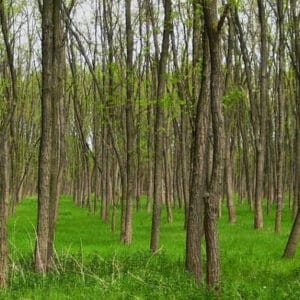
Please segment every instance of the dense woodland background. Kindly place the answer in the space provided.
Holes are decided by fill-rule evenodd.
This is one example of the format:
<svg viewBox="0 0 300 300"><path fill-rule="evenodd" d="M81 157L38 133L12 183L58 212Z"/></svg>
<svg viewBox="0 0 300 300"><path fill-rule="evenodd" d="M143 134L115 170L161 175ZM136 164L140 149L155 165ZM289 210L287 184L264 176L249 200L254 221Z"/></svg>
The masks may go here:
<svg viewBox="0 0 300 300"><path fill-rule="evenodd" d="M0 136L0 222L0 285L6 287L8 273L6 224L8 215L13 214L18 203L28 195L38 195L38 217L34 267L37 272L49 272L55 265L53 246L59 194L71 195L78 206L85 207L111 225L111 230L120 232L120 242L127 244L134 243L135 233L132 229L133 211L146 210L152 214L150 249L154 254L160 247L161 210L166 210L168 222L172 222L174 209L180 208L186 213L182 228L186 230L186 267L201 282L205 277L209 286L218 289L220 284L220 264L217 221L221 214L222 203L227 202L229 223L240 222L234 206L238 203L248 206L253 215L254 229L264 229L264 216L275 209L274 231L280 234L283 208L288 208L295 221L283 255L292 257L295 253L300 225L300 8L298 0L219 1L215 0L116 1L102 0L84 1L1 1L0 6L1 31L0 54ZM206 246L206 277L203 270L201 240ZM146 207L140 204L143 197L147 199ZM120 222L116 219L120 210Z"/></svg>

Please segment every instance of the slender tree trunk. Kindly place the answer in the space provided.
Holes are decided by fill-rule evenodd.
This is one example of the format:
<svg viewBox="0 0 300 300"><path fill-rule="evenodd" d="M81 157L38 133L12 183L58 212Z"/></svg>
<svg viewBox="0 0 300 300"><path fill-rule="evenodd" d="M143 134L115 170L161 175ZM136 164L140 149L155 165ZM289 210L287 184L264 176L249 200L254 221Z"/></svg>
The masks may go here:
<svg viewBox="0 0 300 300"><path fill-rule="evenodd" d="M13 125L14 115L17 98L17 89L16 85L17 83L14 62L13 50L10 42L9 31L5 9L4 1L0 0L0 13L1 29L4 41L8 65L9 66L12 97L11 101L8 101L9 105L7 109L7 115L3 114L0 124L0 196L0 288L5 288L8 284L8 253L7 230L8 202L9 200L9 181L8 166L9 162L8 141L8 127ZM16 191L12 191L14 196Z"/></svg>
<svg viewBox="0 0 300 300"><path fill-rule="evenodd" d="M167 217L168 223L174 222L173 221L172 205L171 194L171 184L169 170L169 165L170 163L168 157L167 142L167 138L165 138L164 145L163 153L164 163L164 173L165 193L165 201L167 213Z"/></svg>
<svg viewBox="0 0 300 300"><path fill-rule="evenodd" d="M278 67L279 71L278 72L277 103L278 113L277 120L278 118L277 133L277 174L276 197L277 205L275 225L275 232L281 232L281 226L282 212L284 196L284 180L283 176L284 170L283 171L284 159L284 127L285 113L283 84L284 76L284 64L285 46L284 23L284 1L277 0L277 15L278 13L277 21L279 32Z"/></svg>
<svg viewBox="0 0 300 300"><path fill-rule="evenodd" d="M7 135L1 132L0 155L0 288L5 288L8 283L8 256L7 233L7 215L8 193L9 186L8 167L8 156L7 139Z"/></svg>
<svg viewBox="0 0 300 300"><path fill-rule="evenodd" d="M224 186L226 190L227 202L228 217L230 223L236 223L236 213L234 201L233 197L234 197L233 167L233 157L232 157L234 142L234 130L232 122L233 115L230 110L225 113L226 142L225 140L225 174L226 182ZM229 24L228 31L228 46L226 62L226 67L225 90L229 92L232 86L233 76L232 72L233 68L233 62L234 38L234 30L232 20L229 16L228 20ZM222 212L221 200L220 205L219 212Z"/></svg>
<svg viewBox="0 0 300 300"><path fill-rule="evenodd" d="M155 118L155 123L154 132L155 130L154 145L155 149L154 150L154 190L153 209L152 220L151 239L150 248L152 252L156 252L159 247L160 226L161 210L162 182L163 153L163 143L162 132L163 126L164 114L162 106L160 102L162 98L164 93L165 83L165 77L169 47L169 39L170 31L172 28L171 16L172 6L172 1L168 0L164 0L164 9L165 13L164 22L164 28L162 46L161 55L159 63L158 76L158 81Z"/></svg>
<svg viewBox="0 0 300 300"><path fill-rule="evenodd" d="M204 33L203 42L203 51L202 76L200 94L197 105L194 129L192 142L191 157L192 166L191 169L191 177L190 194L188 215L187 224L186 247L186 266L187 270L194 274L198 281L202 280L201 247L201 239L203 235L204 205L204 194L206 186L206 170L205 163L207 151L208 120L205 116L209 113L208 104L209 106L209 77L210 73L209 62L209 46L206 33Z"/></svg>
<svg viewBox="0 0 300 300"><path fill-rule="evenodd" d="M37 234L35 253L35 270L39 272L45 272L51 267L49 262L53 262L53 243L58 201L59 189L60 170L61 140L59 130L61 119L60 119L63 91L63 71L62 64L64 61L63 55L64 51L63 48L61 22L61 0L56 0L52 3L48 2L44 2L42 8L42 88L41 107L42 111L41 130L41 136L39 157L38 182L38 211Z"/></svg>
<svg viewBox="0 0 300 300"><path fill-rule="evenodd" d="M254 229L263 229L263 213L262 206L263 194L264 172L265 159L266 147L266 122L265 118L266 114L267 96L267 61L268 57L267 46L267 34L265 10L265 5L263 0L257 0L259 14L260 32L260 53L261 57L260 62L260 73L259 77L260 83L260 91L258 113L257 119L258 117L259 128L258 135L256 138L256 175L255 202L255 206Z"/></svg>
<svg viewBox="0 0 300 300"><path fill-rule="evenodd" d="M249 205L251 212L253 209L253 192L252 194L253 189L251 183L250 175L251 173L249 159L249 152L248 154L249 147L248 138L246 134L244 127L243 129L243 124L240 124L240 130L242 139L243 157L243 164L245 171L245 178L246 184L247 196Z"/></svg>
<svg viewBox="0 0 300 300"><path fill-rule="evenodd" d="M47 268L48 256L48 245L49 225L48 221L49 215L49 205L50 173L51 159L50 161L51 149L51 98L52 76L52 48L53 32L51 31L52 25L53 2L44 2L42 9L42 90L41 103L42 107L41 136L39 156L38 185L38 213L37 236L35 255L35 270L41 272L45 272Z"/></svg>
<svg viewBox="0 0 300 300"><path fill-rule="evenodd" d="M208 35L210 54L211 75L210 78L210 92L212 121L213 141L213 156L211 176L209 181L208 192L204 199L205 209L204 223L206 244L207 262L206 268L207 272L207 284L211 287L218 290L220 287L220 262L219 247L217 227L217 222L219 205L219 201L221 193L224 147L224 123L221 102L221 85L222 81L221 72L221 53L220 34L223 23L229 8L226 6L220 20L218 22L218 5L217 0L204 1L204 13L205 27Z"/></svg>
<svg viewBox="0 0 300 300"><path fill-rule="evenodd" d="M226 157L225 162L226 183L227 203L228 214L229 222L231 223L235 223L236 221L236 213L233 196L234 196L233 185L233 177L232 179L233 170L232 166L233 162L232 161L231 144L229 136L227 136L226 141L226 147L225 152L226 150L225 157ZM231 135L229 130L229 135Z"/></svg>
<svg viewBox="0 0 300 300"><path fill-rule="evenodd" d="M119 171L115 160L113 160L113 167L114 165L113 171L114 169L113 174L112 191L112 202L113 200L112 206L113 204L112 211L111 228L112 232L115 232L116 228L116 217L117 213L118 197L119 197L118 192L118 179Z"/></svg>
<svg viewBox="0 0 300 300"><path fill-rule="evenodd" d="M126 96L126 152L127 156L126 161L127 183L126 198L126 220L124 242L126 244L131 244L132 240L132 211L133 203L135 192L135 175L136 171L135 152L135 144L136 140L134 124L133 103L133 87L134 89L133 80L133 32L131 22L131 0L126 0L126 43L127 47L126 72L127 79Z"/></svg>
<svg viewBox="0 0 300 300"><path fill-rule="evenodd" d="M64 121L62 112L64 92L65 60L65 54L63 42L62 22L61 13L61 4L60 0L55 0L53 8L53 30L54 52L52 64L53 75L52 80L52 105L51 116L52 120L51 137L51 155L50 186L49 219L48 255L48 268L54 263L54 234L57 216L62 171L63 139L62 129Z"/></svg>
<svg viewBox="0 0 300 300"><path fill-rule="evenodd" d="M299 27L300 23L300 16L296 14L296 0L290 0L290 7L293 20L294 38L293 42L295 51L295 70L297 75L296 80L296 126L295 153L295 191L294 193L298 208L295 220L284 252L284 257L292 257L295 255L299 237L300 233L300 41L300 31Z"/></svg>

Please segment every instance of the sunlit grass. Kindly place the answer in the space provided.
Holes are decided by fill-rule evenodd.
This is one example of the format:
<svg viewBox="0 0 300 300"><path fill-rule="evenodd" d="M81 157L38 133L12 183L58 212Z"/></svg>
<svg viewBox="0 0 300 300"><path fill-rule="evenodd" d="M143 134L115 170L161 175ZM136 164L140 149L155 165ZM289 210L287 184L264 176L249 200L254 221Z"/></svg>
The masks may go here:
<svg viewBox="0 0 300 300"><path fill-rule="evenodd" d="M0 293L0 299L166 299L210 299L214 297L205 288L197 286L192 278L184 270L185 234L183 227L183 211L174 209L174 222L168 225L165 210L162 215L160 255L152 256L149 251L151 215L144 210L134 213L134 227L133 242L131 246L124 246L119 241L119 230L112 234L109 223L101 222L98 211L95 215L84 209L75 206L69 197L63 197L60 201L59 213L56 230L56 241L55 245L58 257L56 272L43 277L33 272L31 264L35 238L36 210L36 198L28 198L19 205L14 216L9 219L9 231L11 266L11 285L7 291ZM221 250L223 299L300 299L300 253L293 259L287 260L281 258L292 222L288 208L284 211L282 231L279 235L274 233L274 207L269 215L265 215L265 226L263 230L253 231L253 217L246 204L237 204L238 221L234 226L227 223L226 207L219 223L219 230Z"/></svg>

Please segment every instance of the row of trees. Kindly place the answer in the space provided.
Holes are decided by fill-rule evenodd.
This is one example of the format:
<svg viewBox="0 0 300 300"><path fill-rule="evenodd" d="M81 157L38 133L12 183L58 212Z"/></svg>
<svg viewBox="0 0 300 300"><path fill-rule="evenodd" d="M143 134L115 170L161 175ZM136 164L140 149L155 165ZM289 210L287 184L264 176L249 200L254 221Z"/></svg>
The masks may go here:
<svg viewBox="0 0 300 300"><path fill-rule="evenodd" d="M89 2L53 0L24 6L23 1L0 1L0 13L3 44L1 48L1 93L0 201L0 284L5 287L8 275L6 221L8 215L25 195L38 193L38 215L35 270L44 273L54 267L54 236L59 194L72 194L75 204L88 208L93 213L100 211L100 217L111 225L113 231L117 230L117 209L121 209L120 228L120 240L128 245L135 240L132 225L133 209L142 209L142 196L147 195L146 209L153 212L150 247L153 252L158 251L162 207L166 208L168 222L172 222L172 209L177 206L185 211L186 247L186 266L201 282L203 277L201 242L205 238L207 263L206 280L211 287L218 287L220 283L220 264L217 227L217 220L221 213L220 204L226 199L229 223L237 222L234 194L253 211L255 229L263 229L263 199L267 199L267 213L276 206L275 232L280 232L283 206L286 198L295 220L284 255L291 256L295 253L300 224L299 198L300 194L300 8L296 0L282 1L230 1L221 6L217 0L113 1L106 0Z"/></svg>

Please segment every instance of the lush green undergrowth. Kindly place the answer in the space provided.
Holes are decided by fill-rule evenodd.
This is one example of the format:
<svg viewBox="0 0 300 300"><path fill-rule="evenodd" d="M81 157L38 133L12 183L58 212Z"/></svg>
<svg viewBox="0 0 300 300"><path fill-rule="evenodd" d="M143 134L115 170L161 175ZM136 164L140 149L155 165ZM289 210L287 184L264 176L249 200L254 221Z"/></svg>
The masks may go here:
<svg viewBox="0 0 300 300"><path fill-rule="evenodd" d="M26 199L18 206L15 215L9 219L9 232L11 269L9 289L0 292L0 299L215 299L213 295L203 287L199 287L184 269L185 235L183 228L183 211L174 209L174 223L167 224L165 213L163 213L161 233L161 249L157 255L151 255L148 250L150 237L151 215L144 210L134 214L134 233L132 246L124 246L119 241L119 234L111 232L110 225L101 221L98 213L94 215L81 208L74 206L70 198L64 197L60 201L59 214L56 231L57 266L55 271L45 276L34 273L31 265L35 236L36 212L36 198ZM265 216L265 228L260 231L253 231L253 218L246 205L237 204L238 220L236 225L228 225L226 212L219 222L222 270L222 299L300 299L300 253L294 259L286 260L281 257L291 226L290 210L286 209L283 218L282 234L274 234L274 211Z"/></svg>

